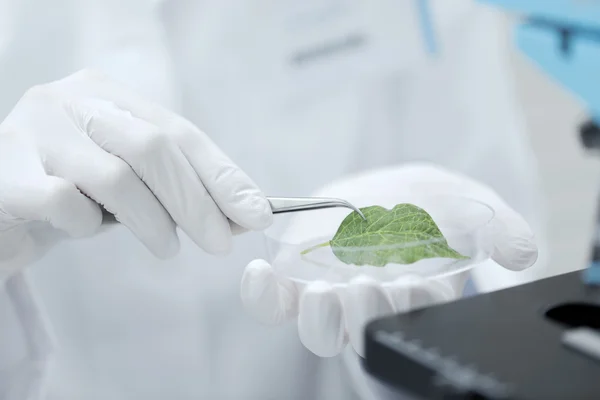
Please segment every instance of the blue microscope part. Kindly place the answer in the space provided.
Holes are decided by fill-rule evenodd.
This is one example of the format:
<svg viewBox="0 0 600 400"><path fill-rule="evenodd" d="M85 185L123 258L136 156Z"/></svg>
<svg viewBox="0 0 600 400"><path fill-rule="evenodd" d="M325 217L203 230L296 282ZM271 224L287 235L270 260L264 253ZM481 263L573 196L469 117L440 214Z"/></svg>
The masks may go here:
<svg viewBox="0 0 600 400"><path fill-rule="evenodd" d="M587 106L591 117L596 123L600 123L600 0L477 0L482 3L500 7L523 18L523 23L516 28L515 37L518 48L541 68L576 96Z"/></svg>
<svg viewBox="0 0 600 400"><path fill-rule="evenodd" d="M533 16L549 20L560 21L565 25L571 25L590 28L598 28L600 21L600 1L596 0L478 0L479 2L490 5L499 7L507 11L518 15L529 16Z"/></svg>
<svg viewBox="0 0 600 400"><path fill-rule="evenodd" d="M592 261L588 266L583 272L583 279L587 284L596 285L600 283L600 262L596 261Z"/></svg>
<svg viewBox="0 0 600 400"><path fill-rule="evenodd" d="M586 105L591 116L596 123L600 122L600 29L596 31L560 31L560 27L548 25L544 22L538 22L530 19L530 21L517 27L515 37L519 49L558 82L570 91Z"/></svg>
<svg viewBox="0 0 600 400"><path fill-rule="evenodd" d="M439 49L438 43L437 43L435 31L433 25L433 21L430 8L429 0L417 0L417 4L420 23L422 34L425 41L426 47L430 55L435 55L438 53Z"/></svg>

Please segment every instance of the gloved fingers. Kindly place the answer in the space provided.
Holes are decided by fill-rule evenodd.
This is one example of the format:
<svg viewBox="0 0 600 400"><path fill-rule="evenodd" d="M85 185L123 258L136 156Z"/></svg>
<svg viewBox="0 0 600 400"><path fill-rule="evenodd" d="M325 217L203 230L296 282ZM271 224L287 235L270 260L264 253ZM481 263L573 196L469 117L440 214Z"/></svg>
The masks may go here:
<svg viewBox="0 0 600 400"><path fill-rule="evenodd" d="M260 322L269 325L278 325L298 315L298 299L299 293L298 289L294 283L288 280L278 277L274 272L270 264L264 260L258 259L249 263L245 269L242 277L240 290L242 302L246 310Z"/></svg>
<svg viewBox="0 0 600 400"><path fill-rule="evenodd" d="M315 282L308 285L303 292L299 302L298 325L299 338L305 347L318 356L323 357L332 357L338 355L343 349L348 341L345 328L343 307L339 296L329 284L325 282Z"/></svg>
<svg viewBox="0 0 600 400"><path fill-rule="evenodd" d="M457 298L458 294L450 280L446 279L426 279L417 275L403 276L391 284L385 287L385 289L393 305L394 311L399 313L443 303Z"/></svg>
<svg viewBox="0 0 600 400"><path fill-rule="evenodd" d="M251 179L236 165L205 135L191 125L183 124L179 126L180 132L180 145L183 152L200 177L213 198L227 217L239 225L252 230L261 230L270 226L273 218L271 207L265 196Z"/></svg>
<svg viewBox="0 0 600 400"><path fill-rule="evenodd" d="M343 297L346 328L348 332L350 342L355 350L360 356L364 356L364 329L367 323L376 318L392 314L394 311L392 300L388 294L380 284L372 278L365 276L358 276L351 281L345 291Z"/></svg>
<svg viewBox="0 0 600 400"><path fill-rule="evenodd" d="M230 229L232 234L232 235L236 236L248 232L248 229L241 226L230 220L228 220Z"/></svg>
<svg viewBox="0 0 600 400"><path fill-rule="evenodd" d="M85 194L102 206L124 225L155 255L160 258L167 258L177 253L179 249L179 242L176 232L174 223L170 216L153 194L127 163L117 157L106 152L82 136L79 152L69 152L47 161L47 166L53 174L74 183Z"/></svg>
<svg viewBox="0 0 600 400"><path fill-rule="evenodd" d="M45 176L27 184L21 184L13 188L5 187L0 192L5 192L0 198L0 214L6 214L7 217L19 220L48 222L55 228L64 231L72 237L78 238L92 235L100 228L102 217L99 206L80 192L74 184L60 178L52 176Z"/></svg>
<svg viewBox="0 0 600 400"><path fill-rule="evenodd" d="M273 220L270 205L255 183L219 149L211 139L190 122L159 105L149 102L128 89L94 71L82 71L67 79L86 82L86 90L103 99L112 102L122 109L130 111L135 117L142 119L156 126L163 132L167 132L176 142L214 200L225 215L239 225L252 230L260 230L269 226Z"/></svg>
<svg viewBox="0 0 600 400"><path fill-rule="evenodd" d="M133 116L129 112L118 109L114 104L104 101L78 103L78 108L85 116L87 123L84 129L91 139L104 150L124 160L153 193L175 222L197 245L209 253L218 254L227 253L231 247L231 233L227 219L207 191L199 177L172 138L158 127Z"/></svg>
<svg viewBox="0 0 600 400"><path fill-rule="evenodd" d="M412 178L413 182L409 185L411 189L425 193L464 195L480 200L491 207L496 214L488 227L489 238L494 246L492 259L500 265L510 270L519 271L531 266L536 262L538 255L538 249L535 236L529 225L520 214L515 211L492 189L463 175L448 172L436 167L430 167L416 166ZM457 226L462 221L458 220ZM464 223L469 224L468 220Z"/></svg>
<svg viewBox="0 0 600 400"><path fill-rule="evenodd" d="M510 270L517 271L523 270L531 266L537 261L538 255L538 248L536 242L535 236L527 222L516 212L503 202L499 202L495 207L495 216L489 227L490 234L494 247L492 259L500 265Z"/></svg>

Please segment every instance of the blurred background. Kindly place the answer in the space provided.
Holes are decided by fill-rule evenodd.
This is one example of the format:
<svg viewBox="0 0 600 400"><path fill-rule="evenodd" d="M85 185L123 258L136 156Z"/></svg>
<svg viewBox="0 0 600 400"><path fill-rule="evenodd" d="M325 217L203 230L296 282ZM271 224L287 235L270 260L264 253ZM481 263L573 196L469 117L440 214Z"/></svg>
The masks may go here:
<svg viewBox="0 0 600 400"><path fill-rule="evenodd" d="M542 73L528 60L515 50L511 56L516 73L517 87L525 113L532 143L536 153L547 214L548 255L547 260L550 275L584 268L589 256L591 236L594 228L594 215L596 211L596 200L600 191L600 157L586 152L579 140L578 126L585 118L584 108L566 91L561 88Z"/></svg>
<svg viewBox="0 0 600 400"><path fill-rule="evenodd" d="M547 258L550 274L583 268L589 254L591 235L593 229L596 198L600 192L600 159L586 153L579 141L578 126L584 119L583 109L568 92L553 82L513 47L512 57L517 83L516 87L523 105L531 139L536 153L547 214L547 232L549 243ZM27 75L22 70L28 65L27 60L17 56L30 53L40 45L35 38L5 60L2 69L11 80L10 88L3 86L3 95L0 99L0 118L4 116L12 107L15 101L30 84L29 80L21 77ZM63 8L49 5L36 14L36 25L42 26L45 20L52 21L49 15L65 17ZM10 10L5 8L10 3L0 1L0 27L8 31ZM41 82L63 75L66 66L58 65L56 72L49 67L44 70L45 75L37 77ZM60 48L47 46L57 61L61 58ZM51 31L56 33L59 28L53 25ZM164 92L159 83L156 92ZM163 69L158 69L160 76L165 75ZM84 13L96 19L97 14ZM101 2L87 2L91 4L104 4ZM4 43L0 40L0 50ZM150 77L153 83L158 80Z"/></svg>

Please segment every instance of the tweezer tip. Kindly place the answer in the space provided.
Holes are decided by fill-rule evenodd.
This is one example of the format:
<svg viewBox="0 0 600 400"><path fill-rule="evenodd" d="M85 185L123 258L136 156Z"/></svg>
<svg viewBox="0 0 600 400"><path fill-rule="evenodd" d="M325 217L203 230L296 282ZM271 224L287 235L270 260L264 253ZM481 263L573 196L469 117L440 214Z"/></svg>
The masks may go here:
<svg viewBox="0 0 600 400"><path fill-rule="evenodd" d="M347 207L351 209L355 212L365 221L367 220L366 218L360 209L349 202L344 200L340 201Z"/></svg>
<svg viewBox="0 0 600 400"><path fill-rule="evenodd" d="M364 215L361 210L355 207L353 207L355 212L357 212L361 218L365 221L367 220L365 216Z"/></svg>

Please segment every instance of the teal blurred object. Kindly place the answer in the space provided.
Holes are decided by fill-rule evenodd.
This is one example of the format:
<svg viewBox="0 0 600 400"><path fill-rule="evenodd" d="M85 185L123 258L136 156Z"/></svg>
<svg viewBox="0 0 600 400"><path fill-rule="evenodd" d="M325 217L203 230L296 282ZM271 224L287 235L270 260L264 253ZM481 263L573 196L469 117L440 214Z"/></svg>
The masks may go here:
<svg viewBox="0 0 600 400"><path fill-rule="evenodd" d="M429 4L429 0L417 0L417 4L420 23L421 28L426 47L430 55L436 55L439 51L439 47L433 25L433 21Z"/></svg>
<svg viewBox="0 0 600 400"><path fill-rule="evenodd" d="M596 0L477 0L481 3L483 3L501 8L508 12L524 16L556 21L564 25L569 25L591 29L597 29L600 25L600 1Z"/></svg>
<svg viewBox="0 0 600 400"><path fill-rule="evenodd" d="M516 27L515 40L519 49L542 69L586 104L592 117L596 122L600 121L600 1L594 0L478 0L482 3L498 6L522 18L522 23Z"/></svg>
<svg viewBox="0 0 600 400"><path fill-rule="evenodd" d="M478 0L483 3L499 7L518 16L523 21L516 27L515 40L518 48L550 76L584 103L591 119L580 128L581 138L586 147L600 151L600 1L596 0ZM596 224L598 233L594 239L590 265L583 275L585 283L600 285L600 212Z"/></svg>

